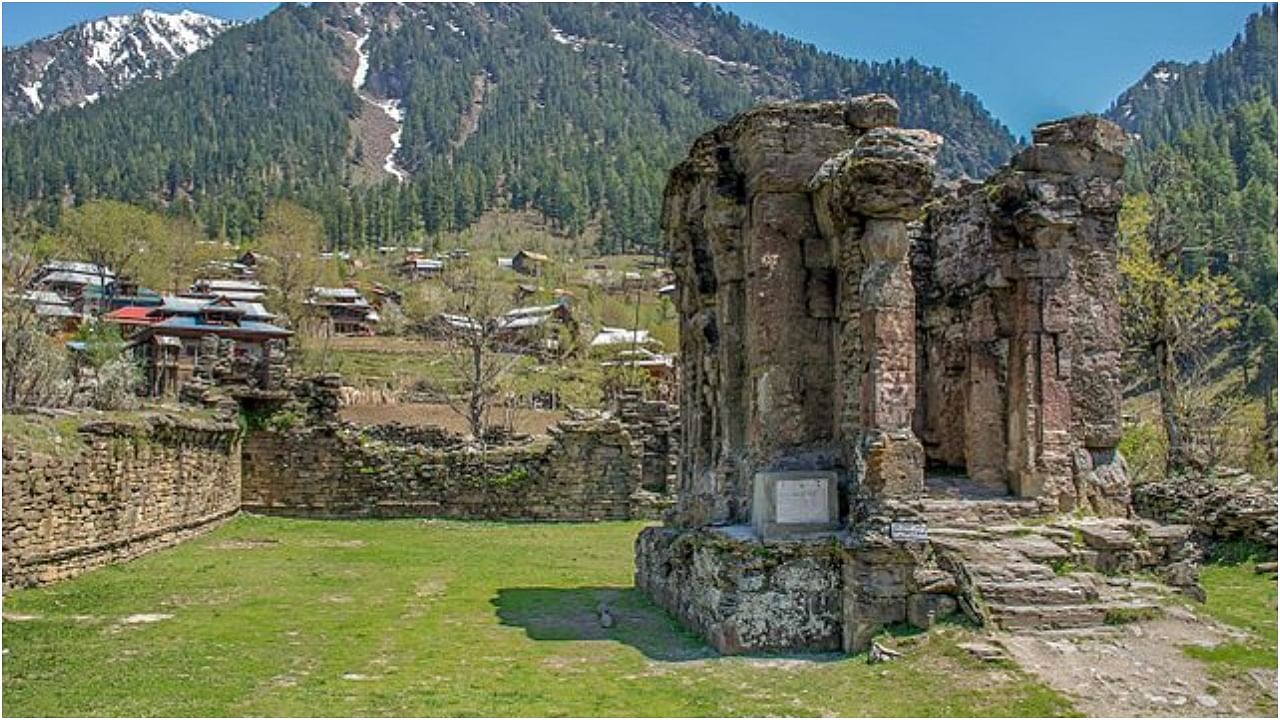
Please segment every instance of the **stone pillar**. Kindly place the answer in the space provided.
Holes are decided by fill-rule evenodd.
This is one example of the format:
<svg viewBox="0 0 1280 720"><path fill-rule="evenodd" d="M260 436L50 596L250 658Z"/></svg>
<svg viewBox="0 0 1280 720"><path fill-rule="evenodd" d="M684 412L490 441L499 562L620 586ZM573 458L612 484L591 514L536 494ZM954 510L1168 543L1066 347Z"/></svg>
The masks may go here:
<svg viewBox="0 0 1280 720"><path fill-rule="evenodd" d="M858 320L844 325L841 344L856 351L857 364L842 379L846 410L856 397L857 434L846 432L845 443L851 443L855 502L916 497L923 489L924 451L912 428L916 396L916 311L909 256L908 222L918 219L931 190L935 157L942 139L926 131L879 127L867 131L850 151L833 159L825 169L818 199L827 206L824 214L842 246L843 289L856 290L840 297L840 316Z"/></svg>
<svg viewBox="0 0 1280 720"><path fill-rule="evenodd" d="M1089 480L1075 477L1094 472L1096 464L1111 465L1119 438L1120 339L1115 267L1115 221L1123 193L1120 181L1124 164L1124 134L1118 127L1097 117L1085 116L1037 126L1032 145L1013 160L1013 171L996 190L996 203L1005 210L1000 222L1005 250L1003 274L1013 282L1013 320L1009 372L1009 468L1011 489L1019 496L1041 498L1047 509L1066 511L1094 502Z"/></svg>

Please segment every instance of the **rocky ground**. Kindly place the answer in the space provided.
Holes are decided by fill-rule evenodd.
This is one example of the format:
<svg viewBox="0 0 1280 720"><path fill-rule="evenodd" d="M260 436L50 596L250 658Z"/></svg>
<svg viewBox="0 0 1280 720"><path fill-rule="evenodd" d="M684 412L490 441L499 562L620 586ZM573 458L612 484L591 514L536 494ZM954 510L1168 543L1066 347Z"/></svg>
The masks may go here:
<svg viewBox="0 0 1280 720"><path fill-rule="evenodd" d="M1079 711L1094 717L1139 716L1274 716L1276 708L1276 672L1256 669L1237 677L1214 672L1212 666L1188 656L1185 646L1212 648L1247 640L1248 635L1183 608L1171 608L1159 619L1113 627L1084 630L1035 632L1001 635L995 640L1019 665L1071 699Z"/></svg>

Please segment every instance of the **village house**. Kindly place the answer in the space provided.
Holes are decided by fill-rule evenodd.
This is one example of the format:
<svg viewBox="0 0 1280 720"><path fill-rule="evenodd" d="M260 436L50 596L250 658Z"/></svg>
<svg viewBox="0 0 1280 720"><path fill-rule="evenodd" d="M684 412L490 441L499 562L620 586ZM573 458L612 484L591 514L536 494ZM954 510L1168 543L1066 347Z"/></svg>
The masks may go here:
<svg viewBox="0 0 1280 720"><path fill-rule="evenodd" d="M210 277L229 279L251 279L257 277L257 269L261 256L251 251L247 251L231 259L213 260L204 264L203 271Z"/></svg>
<svg viewBox="0 0 1280 720"><path fill-rule="evenodd" d="M652 337L649 331L641 329L632 330L603 326L590 343L591 349L602 349L630 347L639 347L662 344Z"/></svg>
<svg viewBox="0 0 1280 720"><path fill-rule="evenodd" d="M32 289L52 292L69 301L79 298L87 287L107 288L115 281L116 275L113 270L92 263L69 261L50 261L41 266L29 284Z"/></svg>
<svg viewBox="0 0 1280 720"><path fill-rule="evenodd" d="M640 345L633 350L629 349L618 352L615 359L602 362L602 367L629 367L641 370L660 385L673 382L676 378L675 365L675 360L672 356L655 352Z"/></svg>
<svg viewBox="0 0 1280 720"><path fill-rule="evenodd" d="M405 259L401 266L401 273L412 280L418 280L438 277L444 271L445 261L434 258L410 258Z"/></svg>
<svg viewBox="0 0 1280 720"><path fill-rule="evenodd" d="M143 368L147 393L154 396L175 392L195 375L206 336L230 342L229 353L231 361L251 365L259 364L265 356L265 343L270 340L289 338L293 332L272 323L277 318L260 303L232 300L225 297L201 298L165 296L161 304L155 307L135 306L120 308L105 315L103 319L118 326L127 340L135 358Z"/></svg>
<svg viewBox="0 0 1280 720"><path fill-rule="evenodd" d="M560 339L547 329L553 324L566 328L572 337L577 337L578 325L568 298L561 298L558 302L548 305L516 308L493 320L493 336L505 351L520 353L558 352L561 348ZM428 337L442 340L460 334L478 332L481 327L479 321L468 316L446 313L440 313L427 322L423 330Z"/></svg>
<svg viewBox="0 0 1280 720"><path fill-rule="evenodd" d="M548 350L553 352L559 350L559 340L546 331L548 324L554 322L568 328L572 334L576 335L577 326L569 301L563 299L551 305L516 308L506 313L498 322L498 336L501 342L513 349L528 351Z"/></svg>
<svg viewBox="0 0 1280 720"><path fill-rule="evenodd" d="M105 287L91 286L84 288L79 297L72 302L73 306L86 315L95 312L99 312L134 306L159 306L162 301L162 295L154 290L140 286L136 283L125 278L119 278Z"/></svg>
<svg viewBox="0 0 1280 720"><path fill-rule="evenodd" d="M551 259L546 255L522 249L515 254L511 259L511 268L518 273L530 276L536 277L541 275L545 267Z"/></svg>
<svg viewBox="0 0 1280 720"><path fill-rule="evenodd" d="M374 282L369 286L369 291L372 296L372 302L375 308L381 309L388 303L399 305L403 302L403 296L401 292L391 287L385 285L381 283Z"/></svg>
<svg viewBox="0 0 1280 720"><path fill-rule="evenodd" d="M320 310L330 333L336 335L373 336L381 318L377 311L357 289L346 287L314 287L306 303Z"/></svg>
<svg viewBox="0 0 1280 720"><path fill-rule="evenodd" d="M225 297L230 300L237 301L260 303L265 299L267 288L259 281L247 278L236 279L201 278L192 283L190 290L186 295L190 297L205 298Z"/></svg>
<svg viewBox="0 0 1280 720"><path fill-rule="evenodd" d="M84 317L82 313L73 307L71 303L61 296L54 292L46 290L28 290L20 296L21 300L31 304L36 315L56 325L63 332L69 333L74 331L78 328Z"/></svg>

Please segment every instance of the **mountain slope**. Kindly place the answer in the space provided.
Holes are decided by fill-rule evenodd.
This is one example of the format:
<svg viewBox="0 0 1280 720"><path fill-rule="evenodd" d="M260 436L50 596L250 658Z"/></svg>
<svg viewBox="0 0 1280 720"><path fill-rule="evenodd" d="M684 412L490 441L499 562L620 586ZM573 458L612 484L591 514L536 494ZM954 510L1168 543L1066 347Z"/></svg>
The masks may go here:
<svg viewBox="0 0 1280 720"><path fill-rule="evenodd" d="M1175 250L1176 271L1189 276L1203 270L1231 279L1242 303L1234 318L1238 323L1232 347L1222 353L1222 367L1243 367L1254 378L1251 391L1263 397L1274 391L1276 374L1277 260L1277 168L1278 134L1276 84L1276 7L1270 4L1248 19L1245 31L1228 50L1204 63L1161 63L1118 99L1108 113L1142 138L1132 147L1125 178L1131 204L1147 202L1166 211L1155 230L1161 248ZM1268 403L1270 421L1274 422L1274 406Z"/></svg>
<svg viewBox="0 0 1280 720"><path fill-rule="evenodd" d="M1277 76L1277 22L1276 5L1267 5L1247 20L1245 29L1227 50L1205 62L1182 63L1166 62L1158 63L1136 84L1120 95L1104 115L1132 133L1138 134L1148 147L1175 139L1183 130L1212 121L1231 109L1249 101L1264 99L1275 105Z"/></svg>
<svg viewBox="0 0 1280 720"><path fill-rule="evenodd" d="M138 14L113 16L79 25L52 36L4 52L4 80L3 113L5 122L24 120L55 109L88 104L118 91L137 81L164 77L181 60L205 47L233 24L228 21L189 11L172 14L144 10Z"/></svg>
<svg viewBox="0 0 1280 720"><path fill-rule="evenodd" d="M10 129L4 168L9 207L35 207L52 220L61 202L102 196L173 206L197 216L211 234L235 238L252 233L265 202L289 195L322 212L333 244L393 243L468 225L492 207L535 208L568 235L598 225L604 251L651 247L657 240L656 220L665 175L696 135L761 100L844 96L877 91L890 92L902 103L904 124L929 128L947 137L942 164L952 174L982 175L1006 159L1016 145L1010 133L940 71L909 61L879 64L850 61L748 25L714 7L681 5L396 4L284 6L260 21L227 32L165 77L89 107L56 113Z"/></svg>

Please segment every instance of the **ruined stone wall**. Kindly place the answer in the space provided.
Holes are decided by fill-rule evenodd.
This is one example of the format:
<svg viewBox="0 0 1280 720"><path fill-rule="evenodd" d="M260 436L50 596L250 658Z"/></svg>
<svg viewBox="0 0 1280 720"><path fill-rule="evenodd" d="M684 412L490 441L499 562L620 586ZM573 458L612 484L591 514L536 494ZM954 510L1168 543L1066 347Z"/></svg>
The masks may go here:
<svg viewBox="0 0 1280 720"><path fill-rule="evenodd" d="M683 531L672 528L648 528L637 540L636 586L687 626L702 635L717 651L727 654L764 651L832 651L842 649L842 552L835 540L822 544L794 543L772 546L765 553L758 544L743 540L722 529Z"/></svg>
<svg viewBox="0 0 1280 720"><path fill-rule="evenodd" d="M483 453L445 438L424 442L406 442L404 433L380 433L336 425L308 427L292 431L251 433L244 443L243 508L248 511L321 518L391 517L430 517L463 519L577 521L617 520L649 516L661 509L633 496L639 488L640 466L627 430L613 418L563 421L549 430L551 438L517 446L492 447Z"/></svg>
<svg viewBox="0 0 1280 720"><path fill-rule="evenodd" d="M34 451L10 440L4 444L3 511L4 587L21 587L58 581L97 567L124 561L200 534L238 511L240 504L240 430L235 424L178 420L162 416L132 424L101 422L87 424L80 429L85 447L74 453L55 455Z"/></svg>
<svg viewBox="0 0 1280 720"><path fill-rule="evenodd" d="M1208 551L1223 543L1242 542L1266 550L1274 559L1277 548L1277 504L1276 487L1243 473L1220 472L1214 477L1181 476L1137 484L1133 489L1133 502L1136 515L1165 523L1185 524L1192 527L1202 547Z"/></svg>
<svg viewBox="0 0 1280 720"><path fill-rule="evenodd" d="M634 452L640 463L640 484L646 491L664 494L675 487L678 464L681 425L679 406L660 400L646 400L641 393L634 391L624 391L615 399L613 413L627 430L632 439Z"/></svg>
<svg viewBox="0 0 1280 720"><path fill-rule="evenodd" d="M743 114L696 140L688 159L674 169L665 194L663 223L680 292L682 446L677 524L687 527L750 521L751 477L763 470L839 469L859 461L865 407L886 430L895 430L894 409L884 406L900 400L886 384L879 394L863 386L863 335L894 333L892 317L910 311L910 292L880 292L883 284L901 290L907 277L890 258L870 269L884 277L868 286L874 299L884 300L886 322L864 321L858 305L863 289L862 222L874 219L869 246L874 252L895 252L901 198L870 195L856 198L865 214L840 218L841 228L835 230L830 214L815 206L824 191L810 183L828 159L847 160L852 174L886 171L877 157L907 132L886 128L897 123L897 106L886 96L870 96L847 102L769 104ZM886 352L873 363L873 371L889 377L911 369Z"/></svg>
<svg viewBox="0 0 1280 720"><path fill-rule="evenodd" d="M920 373L914 425L931 463L961 470L977 482L1024 497L1040 498L1049 510L1083 509L1103 515L1125 515L1128 509L1127 476L1115 449L1120 435L1120 333L1117 292L1116 216L1121 202L1124 138L1118 126L1087 116L1038 126L1032 145L986 183L962 183L947 188L931 207L915 238L912 259L917 301Z"/></svg>
<svg viewBox="0 0 1280 720"><path fill-rule="evenodd" d="M958 470L993 492L1040 500L1046 512L1083 509L1101 515L1126 515L1129 507L1127 473L1117 452L1120 401L1116 221L1123 193L1124 135L1118 126L1087 115L1038 126L1031 145L985 183L962 183L938 192L932 168L942 139L928 132L896 128L898 106L887 96L871 95L842 102L771 104L746 112L698 139L667 185L663 221L680 292L683 431L678 525L738 524L750 521L750 482L755 473L800 470L834 471L841 480L843 516L855 518L923 494L925 463Z"/></svg>

